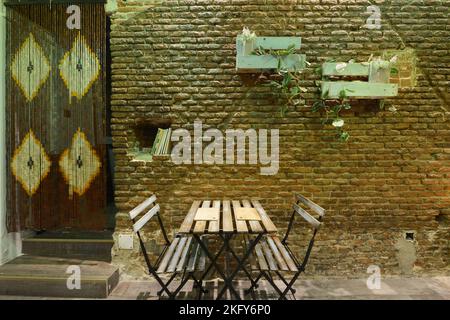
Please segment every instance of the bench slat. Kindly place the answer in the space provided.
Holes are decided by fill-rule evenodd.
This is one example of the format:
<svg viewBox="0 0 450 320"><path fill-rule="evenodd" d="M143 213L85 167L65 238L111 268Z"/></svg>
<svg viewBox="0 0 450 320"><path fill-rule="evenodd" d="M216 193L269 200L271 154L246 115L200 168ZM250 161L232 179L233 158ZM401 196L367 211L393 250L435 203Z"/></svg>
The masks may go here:
<svg viewBox="0 0 450 320"><path fill-rule="evenodd" d="M299 214L310 224L316 229L317 229L320 227L321 223L307 212L302 208L296 204L294 204L293 207L295 211Z"/></svg>
<svg viewBox="0 0 450 320"><path fill-rule="evenodd" d="M206 255L204 251L200 249L197 268L194 270L198 271L202 271L205 269L206 263ZM208 245L208 238L205 237L205 238L201 240L204 242L207 247Z"/></svg>
<svg viewBox="0 0 450 320"><path fill-rule="evenodd" d="M182 237L179 241L177 245L177 247L171 259L167 269L167 272L175 272L176 268L181 256L182 251L183 252L187 239L187 237Z"/></svg>
<svg viewBox="0 0 450 320"><path fill-rule="evenodd" d="M147 199L143 202L130 211L129 214L130 218L133 219L135 218L143 211L154 202L156 201L156 195L152 195L151 197Z"/></svg>
<svg viewBox="0 0 450 320"><path fill-rule="evenodd" d="M267 240L267 242L278 264L278 265L282 271L288 271L289 269L287 265L279 251L276 245L272 239L273 238L268 237Z"/></svg>
<svg viewBox="0 0 450 320"><path fill-rule="evenodd" d="M188 237L188 239L185 246L183 251L181 255L181 258L177 266L176 271L179 272L180 272L185 268L188 261L188 259L191 247L192 241L192 237Z"/></svg>
<svg viewBox="0 0 450 320"><path fill-rule="evenodd" d="M188 273L189 272L193 272L197 263L197 259L199 255L201 248L197 242L195 241L194 240L192 247L190 257L187 268Z"/></svg>
<svg viewBox="0 0 450 320"><path fill-rule="evenodd" d="M276 271L277 270L277 266L275 262L274 258L271 251L268 246L266 241L262 241L261 243L264 253L270 268L270 270Z"/></svg>
<svg viewBox="0 0 450 320"><path fill-rule="evenodd" d="M143 216L133 225L133 228L134 232L138 232L154 215L158 213L160 209L159 204L157 204L152 208Z"/></svg>
<svg viewBox="0 0 450 320"><path fill-rule="evenodd" d="M255 247L255 251L257 258L258 259L260 268L265 271L269 270L269 268L264 256L263 251L262 253L262 248L260 243L258 243Z"/></svg>
<svg viewBox="0 0 450 320"><path fill-rule="evenodd" d="M295 272L299 270L298 269L294 261L284 246L281 242L278 237L272 237L272 238L279 250L287 264L290 270Z"/></svg>
<svg viewBox="0 0 450 320"><path fill-rule="evenodd" d="M302 203L310 208L315 212L321 216L323 217L325 214L325 209L315 203L309 199L300 194L296 194L296 196L297 200L302 202Z"/></svg>
<svg viewBox="0 0 450 320"><path fill-rule="evenodd" d="M166 252L163 259L160 264L157 270L158 273L164 273L166 270L168 264L172 256L180 238L176 237L173 241Z"/></svg>

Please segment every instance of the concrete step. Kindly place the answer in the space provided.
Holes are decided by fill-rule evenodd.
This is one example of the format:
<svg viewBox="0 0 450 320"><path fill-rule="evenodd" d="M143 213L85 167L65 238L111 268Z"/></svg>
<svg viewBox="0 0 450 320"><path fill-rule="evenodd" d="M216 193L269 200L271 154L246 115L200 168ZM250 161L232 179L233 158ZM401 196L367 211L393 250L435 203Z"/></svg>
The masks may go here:
<svg viewBox="0 0 450 320"><path fill-rule="evenodd" d="M114 243L112 239L111 233L97 233L48 232L29 238L23 239L22 246L22 252L27 255L79 259L111 262L111 250Z"/></svg>
<svg viewBox="0 0 450 320"><path fill-rule="evenodd" d="M106 298L116 286L119 280L119 269L103 261L95 261L23 255L0 267L0 295L57 297L78 298ZM73 284L74 273L68 268L72 266L75 270L78 266L80 271L80 289L69 289L67 283Z"/></svg>

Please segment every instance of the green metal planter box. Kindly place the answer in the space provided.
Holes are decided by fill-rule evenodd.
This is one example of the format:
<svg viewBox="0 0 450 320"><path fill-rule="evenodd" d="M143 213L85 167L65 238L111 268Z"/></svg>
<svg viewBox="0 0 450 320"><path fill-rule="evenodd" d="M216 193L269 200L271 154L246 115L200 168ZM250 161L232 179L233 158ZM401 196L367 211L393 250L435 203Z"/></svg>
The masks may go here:
<svg viewBox="0 0 450 320"><path fill-rule="evenodd" d="M278 58L270 54L264 55L257 55L253 54L253 50L260 48L278 50L286 49L294 44L295 49L300 49L301 45L301 38L297 37L257 37L252 41L243 41L241 36L238 36L236 40L236 48L237 52L236 59L236 71L242 73L252 73L264 71L266 70L277 69L279 63ZM300 70L305 68L306 55L302 54L292 54L281 57L281 68L291 71Z"/></svg>
<svg viewBox="0 0 450 320"><path fill-rule="evenodd" d="M334 99L339 98L341 92L344 89L347 97L366 99L374 99L398 96L398 85L389 83L389 77L390 69L375 69L371 63L347 63L344 67L338 68L339 63L324 63L322 66L322 75L324 80L322 81L321 86L322 98L327 98ZM367 77L369 81L335 81L327 80L331 77Z"/></svg>

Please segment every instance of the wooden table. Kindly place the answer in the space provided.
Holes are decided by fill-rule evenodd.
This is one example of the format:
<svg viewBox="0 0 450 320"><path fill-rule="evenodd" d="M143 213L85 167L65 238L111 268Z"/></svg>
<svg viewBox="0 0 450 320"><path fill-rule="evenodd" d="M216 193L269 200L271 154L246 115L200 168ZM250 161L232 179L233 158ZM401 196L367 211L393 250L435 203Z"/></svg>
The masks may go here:
<svg viewBox="0 0 450 320"><path fill-rule="evenodd" d="M250 273L246 270L245 265L253 250L259 242L263 235L276 233L277 229L261 205L259 201L255 200L206 200L202 201L194 201L179 230L179 234L192 235L198 244L204 251L211 263L206 270L200 280L202 282L212 268L215 268L225 282L225 286L219 293L217 299L220 299L228 289L237 299L241 299L239 295L232 285L232 282L240 270L244 271L247 276L253 284L253 280ZM232 239L239 235L246 235L254 237L247 248L242 258L237 255L230 244ZM218 258L224 251L231 254L238 263L238 266L228 276L217 263ZM214 255L209 251L208 247L200 238L205 235L215 235L224 241L221 247ZM197 217L201 216L202 220L197 220L196 215L199 208L203 209L214 208L220 212L216 221L216 214L215 210L203 210ZM251 211L256 212L256 218L250 218ZM252 208L255 210L244 210L240 208ZM247 216L250 220L244 220ZM210 216L211 220L207 218Z"/></svg>

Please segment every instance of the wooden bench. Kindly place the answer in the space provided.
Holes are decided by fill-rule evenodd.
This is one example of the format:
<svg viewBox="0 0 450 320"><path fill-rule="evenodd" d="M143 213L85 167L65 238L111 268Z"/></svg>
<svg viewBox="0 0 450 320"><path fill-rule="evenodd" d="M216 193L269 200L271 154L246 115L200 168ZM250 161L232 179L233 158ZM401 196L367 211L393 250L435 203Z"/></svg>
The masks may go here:
<svg viewBox="0 0 450 320"><path fill-rule="evenodd" d="M314 202L299 194L295 194L296 202L293 206L293 211L286 234L282 240L276 235L269 235L263 238L255 247L252 259L253 263L251 263L252 270L258 270L259 274L253 285L246 292L250 292L256 287L259 280L263 277L267 279L280 296L280 299L284 299L288 291L295 293L295 291L292 287L299 275L304 271L313 247L315 237L322 224L321 221L325 214L325 210ZM313 234L309 242L307 250L302 262L299 262L288 245L288 237L292 229L295 217L299 215L313 228ZM281 291L274 282L271 272L279 276L286 286L285 290ZM293 278L288 282L280 272L287 272L294 273ZM306 210L310 210L318 215L317 219Z"/></svg>
<svg viewBox="0 0 450 320"><path fill-rule="evenodd" d="M133 230L136 234L139 240L141 250L143 254L150 274L154 276L162 288L158 293L159 296L165 291L170 298L174 299L179 292L189 279L192 278L199 289L199 297L201 297L201 293L205 292L202 286L202 282L197 280L194 273L204 271L207 258L197 242L195 242L191 236L177 236L170 242L160 215L160 207L157 203L156 195L152 195L129 212L129 216L133 224ZM143 228L156 216L165 241L165 246L161 254L153 265L151 262L141 234ZM169 291L168 287L178 274L183 274L181 283L174 292ZM168 282L164 282L158 274L172 274Z"/></svg>

